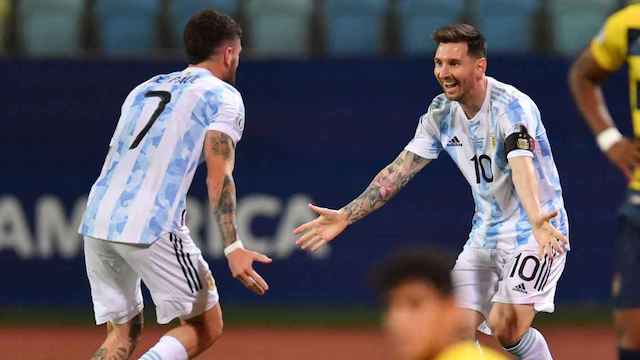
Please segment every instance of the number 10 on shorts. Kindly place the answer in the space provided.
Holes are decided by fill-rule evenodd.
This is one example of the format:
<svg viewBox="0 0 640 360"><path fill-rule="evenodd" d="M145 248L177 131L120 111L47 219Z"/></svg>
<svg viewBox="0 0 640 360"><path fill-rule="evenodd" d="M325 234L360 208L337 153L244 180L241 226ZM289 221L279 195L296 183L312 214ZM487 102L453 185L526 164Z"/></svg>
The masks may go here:
<svg viewBox="0 0 640 360"><path fill-rule="evenodd" d="M553 263L553 259L545 255L543 262L541 263L537 256L533 255L525 255L522 252L515 257L515 261L509 275L510 278L517 276L522 280L527 282L531 282L535 280L535 282L533 286L535 290L542 291L548 280L551 270L551 266Z"/></svg>

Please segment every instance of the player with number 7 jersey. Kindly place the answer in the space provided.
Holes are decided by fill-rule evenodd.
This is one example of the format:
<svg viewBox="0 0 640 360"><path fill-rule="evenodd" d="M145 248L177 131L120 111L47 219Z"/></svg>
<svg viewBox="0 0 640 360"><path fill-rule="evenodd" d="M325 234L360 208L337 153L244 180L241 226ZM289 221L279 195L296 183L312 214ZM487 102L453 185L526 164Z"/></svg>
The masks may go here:
<svg viewBox="0 0 640 360"><path fill-rule="evenodd" d="M241 139L244 123L244 105L239 92L230 85L212 75L206 69L190 67L182 71L156 76L139 85L131 91L124 102L118 123L109 145L109 151L101 172L90 193L86 212L79 230L83 235L111 241L135 244L151 244L163 234L176 230L185 225L186 196L197 167L202 161L202 146L206 131L217 130L227 133L235 143Z"/></svg>
<svg viewBox="0 0 640 360"><path fill-rule="evenodd" d="M158 323L165 324L176 318L180 319L180 324L167 332L141 359L163 359L182 360L195 357L207 349L221 336L222 318L218 291L212 273L200 250L191 237L186 220L186 197L199 163L206 162L206 182L210 207L219 227L229 267L233 276L258 295L264 295L269 287L265 280L253 269L253 262L271 263L267 256L245 249L237 235L236 216L236 189L233 174L236 144L240 141L244 127L245 110L241 94L233 87L241 51L241 28L232 18L213 10L203 10L190 17L184 32L185 51L190 65L183 70L155 76L134 88L126 97L101 171L89 194L87 207L79 231L84 237L85 262L93 301L96 325L107 323L107 338L93 358L130 358L142 327L143 298L141 291L141 280L145 283L154 301Z"/></svg>

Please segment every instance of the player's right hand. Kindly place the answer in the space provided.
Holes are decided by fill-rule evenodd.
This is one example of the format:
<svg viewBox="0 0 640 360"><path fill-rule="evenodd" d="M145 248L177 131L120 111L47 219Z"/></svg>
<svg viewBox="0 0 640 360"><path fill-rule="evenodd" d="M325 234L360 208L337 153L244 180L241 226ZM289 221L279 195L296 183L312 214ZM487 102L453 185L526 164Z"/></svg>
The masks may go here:
<svg viewBox="0 0 640 360"><path fill-rule="evenodd" d="M347 215L342 211L318 207L309 203L310 208L319 215L317 218L299 226L292 232L296 235L300 236L296 243L301 249L314 252L343 232L345 228L349 225Z"/></svg>
<svg viewBox="0 0 640 360"><path fill-rule="evenodd" d="M238 248L230 253L227 257L229 267L233 277L241 282L245 287L259 295L264 295L269 288L269 286L265 280L253 269L252 265L254 261L267 264L272 262L272 259L262 254L242 248Z"/></svg>
<svg viewBox="0 0 640 360"><path fill-rule="evenodd" d="M640 163L640 144L637 142L634 143L627 138L623 138L615 143L606 153L607 156L612 163L619 168L626 177L630 180L632 179L633 171Z"/></svg>

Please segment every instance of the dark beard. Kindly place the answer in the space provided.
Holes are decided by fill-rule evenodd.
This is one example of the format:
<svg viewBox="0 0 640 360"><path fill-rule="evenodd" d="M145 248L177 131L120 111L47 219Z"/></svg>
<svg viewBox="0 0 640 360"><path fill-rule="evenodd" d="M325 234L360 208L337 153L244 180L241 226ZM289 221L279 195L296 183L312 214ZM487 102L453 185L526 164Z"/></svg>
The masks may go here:
<svg viewBox="0 0 640 360"><path fill-rule="evenodd" d="M235 86L236 80L236 76L235 72L233 72L223 78L222 80L233 86Z"/></svg>

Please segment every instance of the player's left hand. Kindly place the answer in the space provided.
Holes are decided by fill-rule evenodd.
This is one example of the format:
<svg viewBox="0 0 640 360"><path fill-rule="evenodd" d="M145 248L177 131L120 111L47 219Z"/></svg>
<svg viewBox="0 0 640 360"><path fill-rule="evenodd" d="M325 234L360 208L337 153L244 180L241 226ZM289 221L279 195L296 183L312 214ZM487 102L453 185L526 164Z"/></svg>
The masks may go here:
<svg viewBox="0 0 640 360"><path fill-rule="evenodd" d="M269 288L269 286L265 280L253 269L252 265L254 261L267 264L273 261L265 255L250 250L239 248L230 253L227 257L229 267L233 277L243 283L244 286L258 295L264 295Z"/></svg>
<svg viewBox="0 0 640 360"><path fill-rule="evenodd" d="M558 215L558 210L549 213L541 215L540 218L533 222L533 234L539 246L539 257L549 256L552 257L563 254L568 244L568 239L550 223L551 219Z"/></svg>

